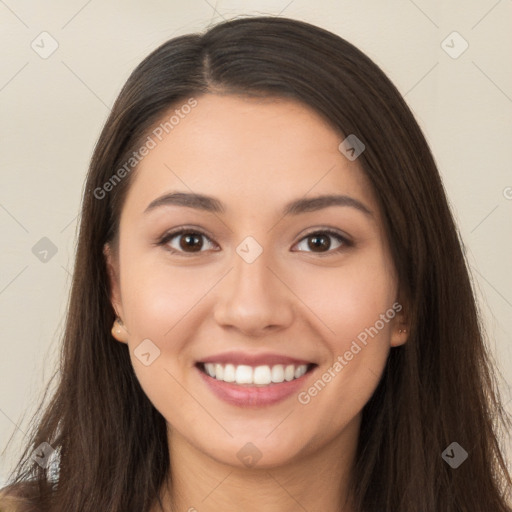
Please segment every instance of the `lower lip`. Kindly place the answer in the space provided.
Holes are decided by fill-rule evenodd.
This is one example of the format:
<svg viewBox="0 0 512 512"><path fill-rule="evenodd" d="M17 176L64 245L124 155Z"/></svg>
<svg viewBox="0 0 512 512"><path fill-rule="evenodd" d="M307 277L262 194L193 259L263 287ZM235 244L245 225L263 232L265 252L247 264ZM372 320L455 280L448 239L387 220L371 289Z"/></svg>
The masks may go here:
<svg viewBox="0 0 512 512"><path fill-rule="evenodd" d="M222 400L230 404L240 407L259 407L271 405L284 400L299 390L306 380L315 370L316 366L302 376L291 381L285 381L281 383L276 383L265 386L255 387L243 386L218 380L208 375L196 367L201 377L213 393Z"/></svg>

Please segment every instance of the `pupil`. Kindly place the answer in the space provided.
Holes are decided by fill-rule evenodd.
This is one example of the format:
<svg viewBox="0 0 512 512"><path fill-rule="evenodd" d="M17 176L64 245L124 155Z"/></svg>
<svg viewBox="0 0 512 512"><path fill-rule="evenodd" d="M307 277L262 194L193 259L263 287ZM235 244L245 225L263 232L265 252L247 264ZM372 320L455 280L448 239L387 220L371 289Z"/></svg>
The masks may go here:
<svg viewBox="0 0 512 512"><path fill-rule="evenodd" d="M329 238L325 236L313 236L309 238L314 242L309 244L311 249L312 248L324 247L329 250L330 243ZM318 243L318 240L322 240L325 242L321 243L323 242Z"/></svg>
<svg viewBox="0 0 512 512"><path fill-rule="evenodd" d="M182 236L180 245L182 249L201 249L202 244L201 243L200 237L196 234L188 234L183 236ZM191 240L193 240L194 239L199 242L197 243L189 245L188 245ZM183 241L186 240L185 242Z"/></svg>

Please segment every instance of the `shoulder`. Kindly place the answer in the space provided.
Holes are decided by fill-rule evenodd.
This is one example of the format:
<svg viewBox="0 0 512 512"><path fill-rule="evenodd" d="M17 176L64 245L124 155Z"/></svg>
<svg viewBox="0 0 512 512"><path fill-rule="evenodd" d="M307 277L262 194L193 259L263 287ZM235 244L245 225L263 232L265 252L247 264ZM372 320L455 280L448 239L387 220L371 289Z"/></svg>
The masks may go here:
<svg viewBox="0 0 512 512"><path fill-rule="evenodd" d="M15 486L10 486L0 489L0 512L39 512L39 508L35 505L33 500L29 497L34 488L30 483L26 484L19 484Z"/></svg>

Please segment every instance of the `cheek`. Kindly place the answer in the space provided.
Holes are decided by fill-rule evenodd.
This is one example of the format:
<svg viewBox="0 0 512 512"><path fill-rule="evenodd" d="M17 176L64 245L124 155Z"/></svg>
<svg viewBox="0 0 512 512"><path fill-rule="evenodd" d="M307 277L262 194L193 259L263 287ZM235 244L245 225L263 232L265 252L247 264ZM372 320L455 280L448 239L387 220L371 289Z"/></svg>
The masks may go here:
<svg viewBox="0 0 512 512"><path fill-rule="evenodd" d="M127 261L122 278L122 297L125 314L130 323L129 327L131 333L139 335L163 339L175 325L182 320L194 305L198 303L209 288L204 272L192 267L172 267L161 262L145 262L142 258L137 265L130 265Z"/></svg>
<svg viewBox="0 0 512 512"><path fill-rule="evenodd" d="M190 376L180 362L187 354L186 348L191 336L195 332L196 326L193 309L207 290L204 275L191 268L172 268L163 262L157 262L135 257L126 261L121 276L121 283L123 306L128 323L130 355L135 374L147 397L166 419L175 422L179 421L176 411L193 410L189 396L183 389L188 387L187 380ZM139 356L145 352L149 352L151 363L147 366ZM147 347L143 353L139 348L145 342Z"/></svg>
<svg viewBox="0 0 512 512"><path fill-rule="evenodd" d="M394 270L383 252L361 254L342 267L317 270L314 274L314 280L306 279L303 273L302 287L298 287L300 297L314 312L319 321L318 326L324 334L324 341L329 357L323 363L317 379L310 388L304 390L298 402L322 409L320 414L336 425L345 423L362 409L375 390L385 365L390 347L392 321L395 315L394 306L397 291Z"/></svg>
<svg viewBox="0 0 512 512"><path fill-rule="evenodd" d="M338 351L342 350L350 340L354 339L362 332L374 324L395 302L397 289L393 269L383 253L376 251L355 255L347 263L336 268L311 267L300 274L300 278L295 278L293 289L301 299L315 314L323 326L322 330ZM382 334L389 334L389 324L386 323Z"/></svg>

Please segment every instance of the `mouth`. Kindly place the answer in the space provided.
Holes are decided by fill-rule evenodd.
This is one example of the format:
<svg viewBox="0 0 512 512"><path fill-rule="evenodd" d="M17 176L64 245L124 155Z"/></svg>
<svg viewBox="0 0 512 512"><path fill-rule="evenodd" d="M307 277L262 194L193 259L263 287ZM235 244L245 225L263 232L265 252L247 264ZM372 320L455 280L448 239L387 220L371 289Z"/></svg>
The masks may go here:
<svg viewBox="0 0 512 512"><path fill-rule="evenodd" d="M300 364L249 365L245 364L236 365L231 363L197 362L195 366L201 372L214 380L246 388L250 388L273 387L287 382L291 382L300 379L305 375L313 371L318 365L314 363Z"/></svg>

